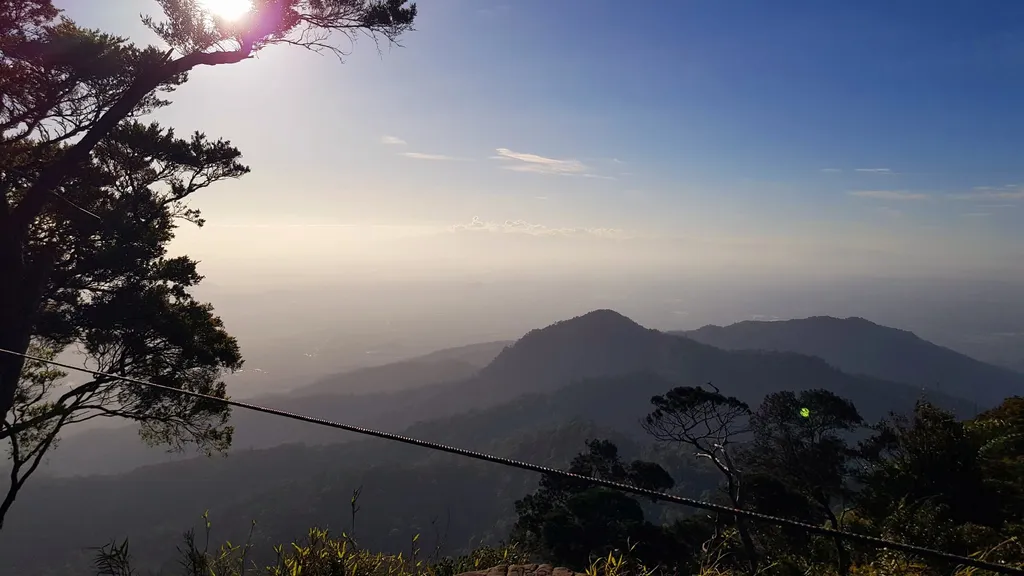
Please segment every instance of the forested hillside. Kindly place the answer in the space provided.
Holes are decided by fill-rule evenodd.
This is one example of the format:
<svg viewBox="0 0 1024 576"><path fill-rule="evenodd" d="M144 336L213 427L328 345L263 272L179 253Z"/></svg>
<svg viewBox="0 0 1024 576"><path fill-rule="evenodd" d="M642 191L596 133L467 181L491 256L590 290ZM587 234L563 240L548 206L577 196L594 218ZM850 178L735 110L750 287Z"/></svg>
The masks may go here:
<svg viewBox="0 0 1024 576"><path fill-rule="evenodd" d="M1008 396L1024 394L1024 374L982 362L924 340L910 332L882 326L861 318L815 317L784 321L746 321L724 327L706 326L697 330L678 333L695 340L728 350L757 350L794 352L819 357L843 371L909 384L963 398L985 407L993 406Z"/></svg>
<svg viewBox="0 0 1024 576"><path fill-rule="evenodd" d="M348 433L278 420L266 415L235 412L235 422L259 422L268 436L290 429L304 432L322 446L292 444L261 450L234 449L227 457L202 458L154 466L117 476L39 481L25 489L9 519L21 529L0 541L0 552L26 569L39 562L33 542L47 534L58 536L72 551L95 545L96 535L131 536L139 553L156 561L174 552L160 547L207 508L217 519L223 537L237 542L254 519L260 523L256 535L267 542L283 540L307 526L345 527L350 521L346 505L354 489L363 486L359 533L364 544L385 551L402 551L411 534L443 520L447 526L446 546L463 551L474 542L494 543L507 536L514 520L513 502L527 493L535 477L376 440L330 445L329 441L359 439ZM473 378L386 395L337 396L334 405L305 406L311 414L408 433L416 437L543 463L566 464L588 438L615 438L630 454L650 454L654 447L638 423L650 410L650 398L680 385L712 382L723 391L755 406L772 391L822 388L855 401L865 418L876 420L891 411L908 413L923 393L912 386L845 374L816 358L790 353L721 350L689 339L648 330L612 311L598 311L528 333ZM656 458L675 475L679 489L695 497L709 492L718 482L676 454L660 452ZM970 416L971 403L928 392L936 405ZM94 495L86 501L71 495L85 492ZM68 561L62 555L52 555L55 562Z"/></svg>
<svg viewBox="0 0 1024 576"><path fill-rule="evenodd" d="M356 395L343 389L338 392L258 398L256 402L284 410L393 431L415 424L504 403L527 393L548 393L582 379L650 372L676 383L712 382L753 403L769 391L821 386L844 394L864 405L864 411L877 416L895 407L908 408L922 394L966 417L976 409L973 403L949 397L941 391L841 373L819 359L797 354L723 350L689 339L645 328L614 311L600 310L533 331L505 349L485 367L467 377L438 383L431 382L436 373L418 370L417 362L356 372L352 379L375 378L382 372L403 372L407 388L401 391ZM121 472L168 457L141 446L133 430L97 431L66 441L66 461L57 454L50 470L67 474ZM351 436L290 421L282 422L264 415L237 411L232 416L234 450L258 449L294 442L320 444L347 441ZM643 392L631 400L637 406L647 401ZM418 373L426 380L415 380Z"/></svg>

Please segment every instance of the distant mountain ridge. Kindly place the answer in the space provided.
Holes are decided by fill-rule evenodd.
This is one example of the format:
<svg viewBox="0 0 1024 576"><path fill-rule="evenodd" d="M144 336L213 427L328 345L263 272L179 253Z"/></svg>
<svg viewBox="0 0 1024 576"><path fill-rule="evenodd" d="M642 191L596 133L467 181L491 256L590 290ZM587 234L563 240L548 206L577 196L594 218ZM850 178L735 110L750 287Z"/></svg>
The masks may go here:
<svg viewBox="0 0 1024 576"><path fill-rule="evenodd" d="M514 500L536 486L536 476L376 439L325 446L286 445L254 450L236 449L226 458L199 459L149 466L116 476L41 480L28 488L10 520L19 529L0 542L0 556L19 568L39 559L38 542L60 541L63 549L45 557L56 566L73 561L65 551L102 544L106 538L130 535L139 554L167 559L169 541L208 508L220 535L231 540L244 539L253 519L258 520L262 537L271 542L311 524L345 528L352 489L366 487L360 500L366 520L360 522L360 542L376 549L403 550L413 533L428 532L432 518L451 516L451 535L456 546L474 537L497 541L507 535ZM907 411L922 394L914 386L841 372L820 358L788 352L728 351L690 339L647 329L612 311L599 311L532 331L503 352L480 373L468 379L388 394L335 396L333 419L404 433L420 438L557 466L584 448L583 440L596 437L612 438L623 444L650 445L638 422L651 409L650 398L675 386L711 383L755 406L766 393L787 389L825 388L852 400L870 422L890 411ZM692 462L675 465L672 472L688 496L713 489L717 476L706 477ZM262 423L263 438L279 437L290 423L256 414L246 426ZM966 401L928 392L935 403L963 414L971 408ZM324 410L325 396L319 396L307 408ZM335 440L362 437L326 430ZM317 427L302 425L305 433L322 433Z"/></svg>
<svg viewBox="0 0 1024 576"><path fill-rule="evenodd" d="M625 387L619 395L605 396L613 408L625 403L647 403L651 394L666 391L669 386L712 383L754 405L767 393L787 389L825 388L854 400L867 417L877 417L891 410L909 410L923 391L906 384L869 377L853 376L830 366L824 359L795 353L728 351L695 340L646 328L613 310L599 310L531 331L503 350L485 367L472 375L384 393L346 394L341 388L303 397L293 394L262 398L257 403L298 413L396 432L417 423L446 418L507 403L525 395L547 395L585 380L614 378L645 373L658 377L666 390L630 390L626 379L619 384ZM54 455L52 471L59 474L124 472L142 464L155 463L168 458L157 450L145 449L133 433L107 431L101 441L87 435L68 439ZM300 422L280 421L264 414L236 411L231 415L235 428L234 450L262 449L295 441L310 444L347 442L355 437L335 430L313 427ZM929 389L926 394L944 407L968 417L974 413L972 404Z"/></svg>
<svg viewBox="0 0 1024 576"><path fill-rule="evenodd" d="M779 321L746 321L723 327L711 325L695 330L675 333L725 350L758 350L799 353L818 357L845 372L872 376L938 391L976 402L982 407L993 406L1009 396L1024 395L1024 375L1005 368L988 364L922 339L911 332L883 326L862 318L855 317L843 319L825 316Z"/></svg>
<svg viewBox="0 0 1024 576"><path fill-rule="evenodd" d="M289 392L288 396L310 396L324 394L363 394L399 391L437 383L468 378L487 365L513 341L493 341L440 350L411 359L383 365L358 369L328 376Z"/></svg>

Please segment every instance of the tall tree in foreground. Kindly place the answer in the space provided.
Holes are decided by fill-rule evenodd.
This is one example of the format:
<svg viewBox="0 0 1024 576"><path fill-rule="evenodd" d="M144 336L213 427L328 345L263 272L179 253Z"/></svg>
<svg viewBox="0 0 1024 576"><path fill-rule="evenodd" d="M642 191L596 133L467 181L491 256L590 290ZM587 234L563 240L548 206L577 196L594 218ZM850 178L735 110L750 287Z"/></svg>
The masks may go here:
<svg viewBox="0 0 1024 576"><path fill-rule="evenodd" d="M835 508L847 506L853 494L850 483L854 472L852 463L857 454L848 444L846 435L860 427L863 421L853 403L825 390L810 390L797 393L785 391L768 395L751 418L752 441L743 452L741 460L748 474L758 474L773 481L797 498L784 498L797 509L784 511L784 516L797 517L815 524L825 520L834 531L842 529L842 518ZM850 556L842 540L835 538L839 574L849 573ZM780 498L773 493L769 505L778 505ZM779 510L765 510L777 514Z"/></svg>
<svg viewBox="0 0 1024 576"><path fill-rule="evenodd" d="M25 248L28 261L49 261L30 338L49 357L71 346L81 353L85 366L96 372L111 372L175 388L225 398L222 373L242 366L239 349L209 305L195 300L189 291L202 280L192 259L166 256L166 249L180 221L202 224L201 214L185 205L191 195L219 181L242 176L249 170L239 162L240 152L225 141L211 141L200 133L184 139L158 126L134 122L122 124L98 144L90 158L68 181L64 204L48 204L30 228ZM144 441L180 449L189 443L206 452L225 450L230 443L229 409L223 404L130 384L98 374L72 387L58 386L53 373L35 366L22 373L12 409L1 420L0 439L9 440L15 473L0 515L0 522L22 486L66 426L97 418L125 418L138 422Z"/></svg>
<svg viewBox="0 0 1024 576"><path fill-rule="evenodd" d="M726 484L726 494L732 506L738 509L745 508L746 493L743 487L742 474L734 459L734 444L748 434L751 411L747 404L734 397L722 394L719 389L709 383L709 389L698 387L677 387L650 400L655 409L641 422L644 430L658 441L673 443L685 448L693 449L697 458L707 458L722 475ZM757 551L748 525L742 518L733 518L744 550L749 571L755 574L759 563Z"/></svg>
<svg viewBox="0 0 1024 576"><path fill-rule="evenodd" d="M911 416L893 415L875 426L876 434L864 443L863 449L869 464L861 479L864 487L859 497L859 513L874 531L884 536L964 554L995 548L1009 536L1024 533L1024 481L1020 478L1024 469L1024 400L1009 397L1003 404L968 421L960 421L952 414L925 402L919 402ZM1008 560L1021 561L1019 555Z"/></svg>
<svg viewBox="0 0 1024 576"><path fill-rule="evenodd" d="M616 549L625 550L631 543L638 545L637 555L645 562L671 564L686 560L686 548L677 542L667 546L669 533L646 521L640 504L634 497L622 492L554 476L543 476L537 493L528 495L514 504L519 518L513 530L513 536L546 561L559 563L578 570L586 569L594 555L604 556ZM606 440L592 440L587 442L588 451L575 456L568 471L581 475L615 481L653 490L665 490L673 487L674 481L660 465L639 460L628 463L622 461L616 445Z"/></svg>
<svg viewBox="0 0 1024 576"><path fill-rule="evenodd" d="M50 207L75 194L73 182L89 162L97 147L124 123L169 103L160 96L187 81L187 72L199 66L229 65L248 59L270 46L285 44L344 56L343 41L353 41L360 35L393 42L412 27L417 8L403 0L254 0L252 10L244 17L231 22L209 16L195 0L159 0L165 19L145 18L145 22L167 45L139 48L124 38L80 28L62 17L49 0L0 0L0 191L0 348L22 353L28 350L58 256L47 252L31 254L31 237ZM0 418L13 408L24 360L18 357L0 353Z"/></svg>

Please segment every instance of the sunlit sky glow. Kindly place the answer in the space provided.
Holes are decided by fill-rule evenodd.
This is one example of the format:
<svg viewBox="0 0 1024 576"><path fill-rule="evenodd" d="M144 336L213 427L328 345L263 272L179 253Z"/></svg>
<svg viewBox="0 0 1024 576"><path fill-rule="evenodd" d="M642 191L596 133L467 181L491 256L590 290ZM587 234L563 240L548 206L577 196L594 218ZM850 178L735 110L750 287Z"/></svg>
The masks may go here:
<svg viewBox="0 0 1024 576"><path fill-rule="evenodd" d="M238 19L247 14L252 8L252 0L200 0L199 4L213 15L230 21Z"/></svg>
<svg viewBox="0 0 1024 576"><path fill-rule="evenodd" d="M466 268L616 266L736 268L859 274L973 273L977 270L1024 271L1024 111L1024 4L992 2L983 11L970 3L869 0L850 2L685 1L625 4L619 0L447 0L420 3L420 21L401 47L377 52L370 42L359 42L345 64L290 47L274 47L239 65L196 70L157 118L185 133L196 128L239 145L254 173L236 182L220 184L194 200L210 222L205 229L183 228L175 247L202 258L206 270L314 266L318 263ZM156 41L138 22L139 0L62 1L73 19L145 42ZM243 0L204 0L221 16L238 15ZM142 11L156 14L157 3L143 2Z"/></svg>

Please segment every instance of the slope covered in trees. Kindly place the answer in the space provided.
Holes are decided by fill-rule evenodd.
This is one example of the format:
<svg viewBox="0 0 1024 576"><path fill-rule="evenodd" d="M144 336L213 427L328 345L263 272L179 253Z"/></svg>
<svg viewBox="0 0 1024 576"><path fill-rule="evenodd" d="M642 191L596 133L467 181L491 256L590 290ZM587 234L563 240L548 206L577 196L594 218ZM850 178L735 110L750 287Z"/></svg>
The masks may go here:
<svg viewBox="0 0 1024 576"><path fill-rule="evenodd" d="M416 423L452 416L463 412L491 407L530 393L545 394L586 378L603 378L646 372L676 383L716 382L729 392L754 403L770 391L821 386L857 401L868 414L879 415L898 407L908 408L923 394L964 417L972 413L974 405L930 390L842 373L820 359L794 354L722 350L696 341L648 329L611 310L600 310L529 332L472 377L381 394L320 394L307 397L293 395L259 398L255 402L294 412L389 430L399 430ZM70 454L64 464L58 452L50 469L64 473L107 473L124 471L167 458L161 453L139 447L132 431L100 431L67 440ZM265 448L290 442L320 444L345 441L349 438L333 431L237 410L232 418L235 449ZM647 400L642 394L631 399L608 399L608 407L621 402L641 404ZM605 401L600 395L593 402Z"/></svg>
<svg viewBox="0 0 1024 576"><path fill-rule="evenodd" d="M755 522L743 525L749 537L742 539L735 519L653 504L631 496L564 480L533 475L399 446L368 442L315 450L287 447L277 449L276 467L253 455L235 455L213 465L231 474L206 474L210 467L196 460L172 465L183 483L169 481L166 467L143 469L122 478L92 479L86 486L97 501L85 509L63 500L36 503L37 508L80 512L85 518L70 517L72 525L38 526L66 544L97 538L95 530L113 530L110 538L129 539L137 569L164 567L173 575L181 530L197 517L184 511L199 491L218 504L210 509L217 539L252 545L247 558L258 566L274 564L273 544L300 537L310 525L329 526L338 538L357 541L362 549L409 553L410 545L442 555L478 549L481 544L509 537L523 557L583 569L608 554L662 573L744 574L753 566L767 574L950 574L953 567L932 559L912 557ZM526 458L579 473L710 499L752 510L969 555L984 552L988 560L1021 564L1024 550L1013 538L1024 531L1024 487L1021 483L1022 399L1014 398L970 421L961 421L929 403L918 403L911 413L866 421L855 405L823 389L769 394L759 406L749 406L710 387L675 387L649 400L643 433L627 436L605 427L581 423L550 429L539 428L499 441L500 432L482 429L477 445L514 458ZM95 550L39 555L39 535L16 534L21 547L2 551L23 574L86 574ZM145 493L149 494L127 518L116 502ZM744 497L730 501L730 482L741 484ZM861 428L864 440L857 443L843 432ZM358 461L363 473L346 472L344 462ZM44 517L18 520L28 526L47 522Z"/></svg>
<svg viewBox="0 0 1024 576"><path fill-rule="evenodd" d="M882 326L861 318L812 317L804 319L781 321L746 321L724 327L708 326L679 334L710 345L729 350L758 350L792 352L820 357L841 370L909 384L963 398L985 407L994 406L1007 396L1024 394L1024 374L985 363L922 339L910 332Z"/></svg>
<svg viewBox="0 0 1024 576"><path fill-rule="evenodd" d="M512 502L526 493L535 480L529 475L374 440L318 448L293 445L258 451L236 450L226 458L199 459L145 468L124 475L100 478L49 480L24 493L24 514L15 509L12 518L20 530L0 540L0 553L30 565L40 560L32 547L41 538L59 538L72 550L95 545L96 534L132 537L139 555L160 559L174 551L160 548L203 510L210 509L232 542L244 537L253 518L259 521L257 536L267 542L283 540L311 525L349 527L347 504L353 490L363 485L361 526L357 530L365 545L382 550L403 550L412 531L432 531L432 523L445 523L449 547L466 550L473 542L495 542L509 531L514 520ZM914 387L847 375L814 358L793 354L730 352L645 329L616 314L599 311L600 331L589 325L596 316L588 315L533 332L507 351L477 378L391 396L388 403L366 401L386 424L407 423L409 435L544 463L565 464L589 437L611 438L629 454L651 453L675 478L677 489L694 496L707 494L717 483L704 466L688 464L671 452L655 452L637 422L650 410L649 398L679 385L711 381L753 405L773 390L823 387L863 402L865 415L877 419L890 410L910 411L920 394ZM492 387L500 392L467 406L462 395L470 388ZM423 421L431 402L453 404L431 421ZM563 384L540 379L550 359L558 359L549 371L562 374ZM937 397L936 401L961 412L970 408L954 399ZM521 380L534 393L525 395L511 387ZM586 362L594 353L604 356L596 369ZM312 429L319 434L353 438L338 431ZM256 414L269 426L281 426L276 419ZM518 397L502 402L493 399L505 395ZM73 495L91 493L87 501ZM56 554L53 561L70 561Z"/></svg>

